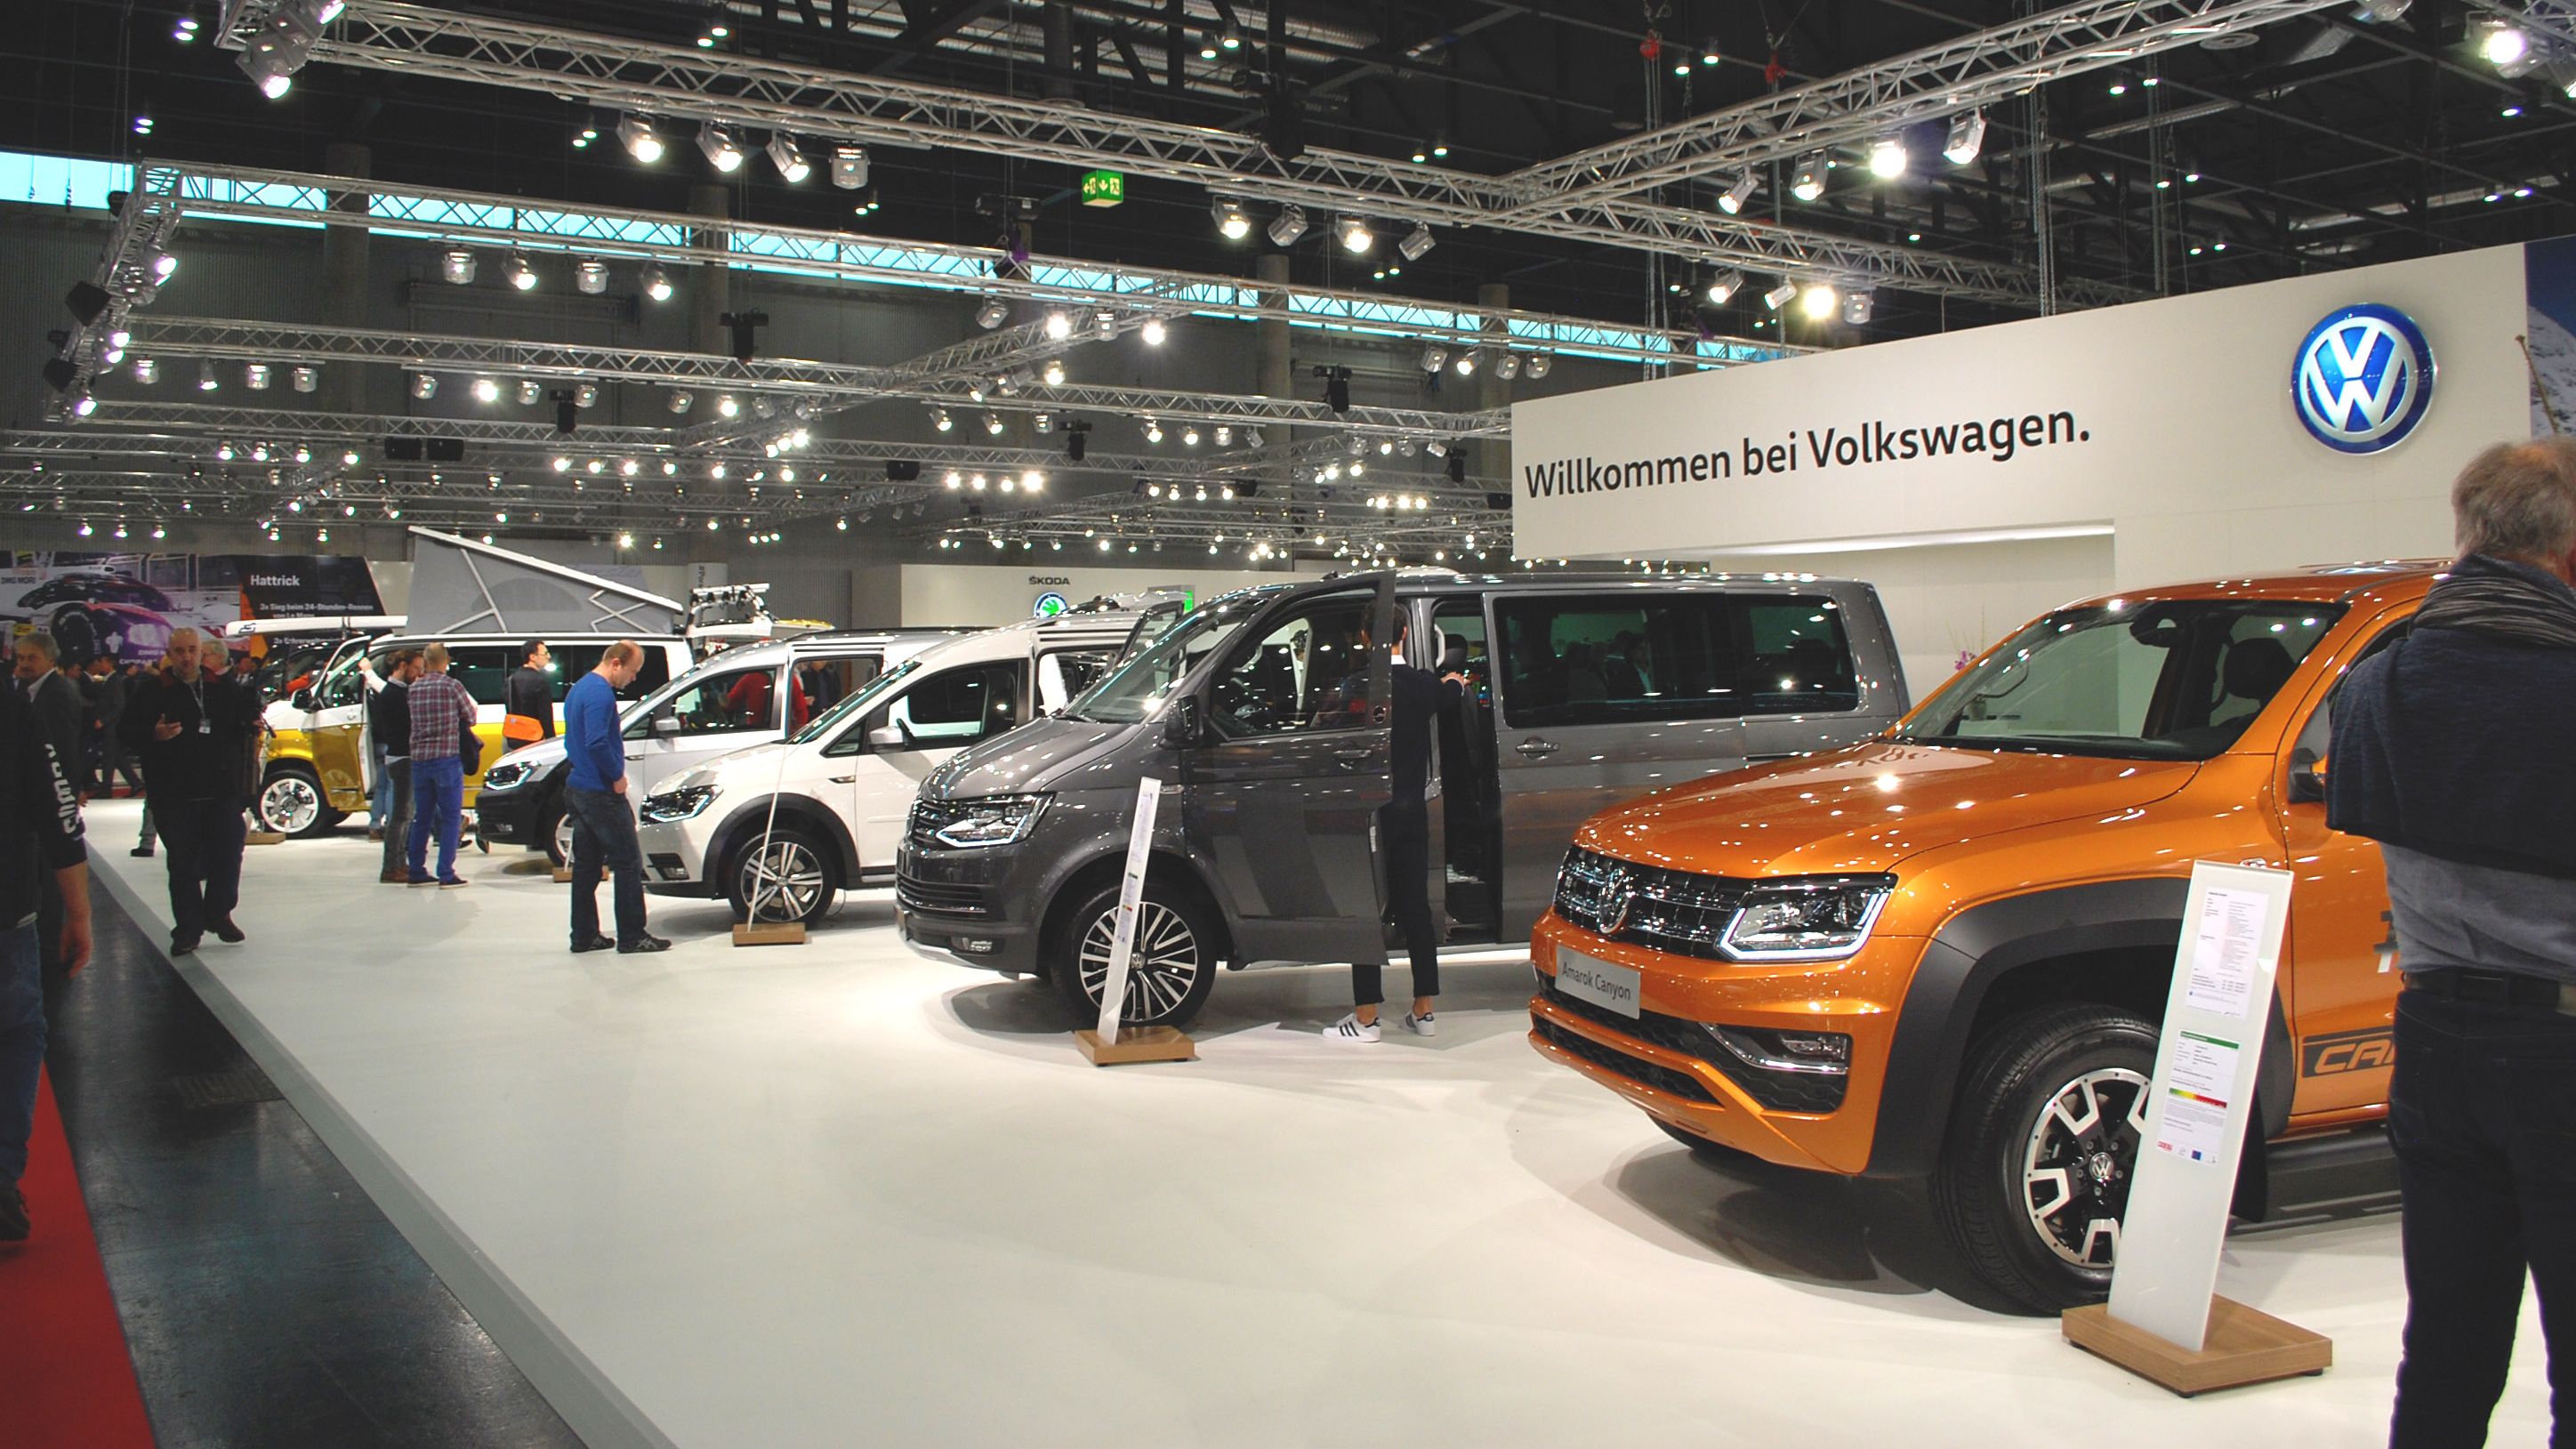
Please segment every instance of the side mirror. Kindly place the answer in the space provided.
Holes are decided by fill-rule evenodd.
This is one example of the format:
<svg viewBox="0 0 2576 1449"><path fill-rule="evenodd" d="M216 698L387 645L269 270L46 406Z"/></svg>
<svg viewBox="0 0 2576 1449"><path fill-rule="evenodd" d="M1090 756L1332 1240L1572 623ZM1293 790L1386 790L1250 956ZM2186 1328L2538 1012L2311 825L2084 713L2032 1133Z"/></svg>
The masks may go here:
<svg viewBox="0 0 2576 1449"><path fill-rule="evenodd" d="M2311 749L2303 747L2293 753L2289 781L2289 790L2292 803L2322 804L2326 798L2327 760Z"/></svg>
<svg viewBox="0 0 2576 1449"><path fill-rule="evenodd" d="M898 750L907 747L907 731L900 724L892 724L870 729L865 736L871 749L884 750Z"/></svg>
<svg viewBox="0 0 2576 1449"><path fill-rule="evenodd" d="M682 731L682 724L667 707L655 712L651 717L649 727L652 733L658 736L678 736Z"/></svg>
<svg viewBox="0 0 2576 1449"><path fill-rule="evenodd" d="M1184 695L1172 700L1165 712L1162 740L1165 746L1178 749L1195 747L1202 741L1204 730L1204 718L1201 702L1195 695Z"/></svg>
<svg viewBox="0 0 2576 1449"><path fill-rule="evenodd" d="M300 712L313 712L316 707L316 701L310 688L297 690L291 698L292 707Z"/></svg>

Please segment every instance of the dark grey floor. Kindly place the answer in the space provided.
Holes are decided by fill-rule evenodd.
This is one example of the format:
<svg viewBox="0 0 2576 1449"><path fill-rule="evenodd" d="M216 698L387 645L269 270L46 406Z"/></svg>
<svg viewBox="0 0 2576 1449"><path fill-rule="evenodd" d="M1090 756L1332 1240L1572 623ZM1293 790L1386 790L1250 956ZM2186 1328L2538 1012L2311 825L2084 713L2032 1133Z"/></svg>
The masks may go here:
<svg viewBox="0 0 2576 1449"><path fill-rule="evenodd" d="M163 1449L248 1445L269 1449L375 1449L379 1446L578 1448L580 1442L460 1305L163 957L155 940L98 890L95 963L71 986L49 1059L56 1095L156 1436Z"/></svg>

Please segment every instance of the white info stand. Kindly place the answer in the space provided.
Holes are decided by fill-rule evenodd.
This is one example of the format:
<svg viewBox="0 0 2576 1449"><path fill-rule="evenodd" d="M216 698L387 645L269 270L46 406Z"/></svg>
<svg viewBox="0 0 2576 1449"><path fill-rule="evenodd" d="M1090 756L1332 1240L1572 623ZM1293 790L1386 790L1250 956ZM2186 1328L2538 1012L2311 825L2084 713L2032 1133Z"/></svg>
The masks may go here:
<svg viewBox="0 0 2576 1449"><path fill-rule="evenodd" d="M1117 915L1096 1028L1075 1031L1076 1043L1095 1066L1196 1059L1194 1041L1174 1027L1145 1027L1122 1032L1122 1016L1134 942L1162 787L1158 779L1140 779L1117 907Z"/></svg>
<svg viewBox="0 0 2576 1449"><path fill-rule="evenodd" d="M2289 873L2199 861L2194 867L2137 1164L2121 1232L2109 1303L2067 1311L2062 1324L2068 1340L2182 1395L2322 1371L2331 1364L2332 1341L2215 1294L2215 1283L2277 975L2292 885Z"/></svg>

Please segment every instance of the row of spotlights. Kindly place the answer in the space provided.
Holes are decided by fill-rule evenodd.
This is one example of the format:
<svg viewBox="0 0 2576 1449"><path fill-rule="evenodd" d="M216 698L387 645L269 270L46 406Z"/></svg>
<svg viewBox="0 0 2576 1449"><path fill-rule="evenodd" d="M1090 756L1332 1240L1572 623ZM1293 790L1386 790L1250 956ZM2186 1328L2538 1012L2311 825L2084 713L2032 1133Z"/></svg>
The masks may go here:
<svg viewBox="0 0 2576 1449"><path fill-rule="evenodd" d="M696 139L697 147L718 172L729 175L739 171L749 156L734 126L711 120L700 127ZM633 158L644 164L657 164L668 153L668 144L654 121L648 117L630 113L620 118L615 134ZM763 150L780 177L790 184L801 184L812 176L815 166L798 141L785 131L773 131ZM872 167L865 147L853 144L834 145L827 168L830 182L836 189L857 190L867 187ZM576 144L586 144L595 132L587 130Z"/></svg>
<svg viewBox="0 0 2576 1449"><path fill-rule="evenodd" d="M452 285L472 284L479 272L478 255L470 248L461 246L448 248L441 256L441 277ZM604 260L594 257L579 257L574 264L575 289L584 295L600 295L606 291L610 280L610 268ZM659 262L649 262L639 272L639 286L654 302L667 301L676 291L667 271ZM514 289L532 292L542 280L526 254L513 249L509 254L506 275Z"/></svg>

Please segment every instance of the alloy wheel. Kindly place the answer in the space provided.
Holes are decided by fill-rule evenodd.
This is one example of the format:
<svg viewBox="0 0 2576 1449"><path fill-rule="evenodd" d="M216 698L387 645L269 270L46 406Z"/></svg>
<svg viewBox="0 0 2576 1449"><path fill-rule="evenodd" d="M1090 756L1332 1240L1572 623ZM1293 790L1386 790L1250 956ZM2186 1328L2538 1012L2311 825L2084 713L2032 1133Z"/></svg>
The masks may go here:
<svg viewBox="0 0 2576 1449"><path fill-rule="evenodd" d="M558 815L553 828L553 840L557 861L568 866L572 858L572 840L574 820L570 812L566 811Z"/></svg>
<svg viewBox="0 0 2576 1449"><path fill-rule="evenodd" d="M1175 1010L1187 999L1202 970L1199 940L1181 913L1160 902L1148 899L1140 903L1121 1015L1122 1020L1155 1020ZM1081 941L1077 962L1083 991L1088 1000L1098 1004L1104 989L1115 935L1116 913L1114 909L1097 916Z"/></svg>
<svg viewBox="0 0 2576 1449"><path fill-rule="evenodd" d="M315 787L301 775L285 774L269 782L261 792L259 813L270 829L289 835L297 835L311 828L318 817L321 807L320 796Z"/></svg>
<svg viewBox="0 0 2576 1449"><path fill-rule="evenodd" d="M2022 1169L2023 1203L2031 1226L2040 1241L2067 1264L2093 1269L2109 1268L2117 1256L2120 1229L2144 1133L2150 1084L2145 1076L2127 1068L2103 1068L2085 1073L2060 1087L2041 1110L2028 1135Z"/></svg>
<svg viewBox="0 0 2576 1449"><path fill-rule="evenodd" d="M818 914L824 901L825 881L821 861L804 842L791 838L777 838L747 854L741 867L742 893L751 921L806 921Z"/></svg>

